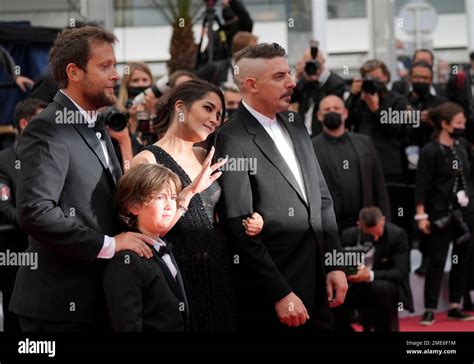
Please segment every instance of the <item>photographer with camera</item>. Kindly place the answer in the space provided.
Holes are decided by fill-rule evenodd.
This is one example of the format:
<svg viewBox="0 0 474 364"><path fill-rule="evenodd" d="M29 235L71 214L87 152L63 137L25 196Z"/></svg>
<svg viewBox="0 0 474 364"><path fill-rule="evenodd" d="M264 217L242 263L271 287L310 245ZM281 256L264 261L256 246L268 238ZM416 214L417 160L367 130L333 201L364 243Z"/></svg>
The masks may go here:
<svg viewBox="0 0 474 364"><path fill-rule="evenodd" d="M152 86L153 78L150 68L144 62L133 62L126 65L119 89L118 100L115 106L108 107L102 110L98 121L109 127L108 128L114 148L123 170L127 170L130 166L131 159L140 150L143 143L141 139L144 127L150 119L150 114L154 109L154 105L157 99L154 95L146 95L145 91ZM137 96L142 94L142 98Z"/></svg>
<svg viewBox="0 0 474 364"><path fill-rule="evenodd" d="M310 48L306 50L304 55L296 67L297 75L300 76L292 96L291 103L298 103L296 108L298 112L302 117L309 134L315 136L322 131L321 124L317 118L317 113L320 101L326 96L331 95L335 95L342 98L346 87L345 81L340 77L325 67L325 58L318 48L318 42L310 41Z"/></svg>
<svg viewBox="0 0 474 364"><path fill-rule="evenodd" d="M447 99L437 93L433 85L433 72L432 65L424 61L420 61L413 64L410 70L409 77L410 81L407 98L411 109L420 111L420 119L421 123L418 128L411 128L408 133L410 143L421 148L428 142L431 140L431 135L433 131L433 127L428 117L428 110L437 106L447 101Z"/></svg>
<svg viewBox="0 0 474 364"><path fill-rule="evenodd" d="M346 267L346 273L349 287L344 304L333 310L336 324L336 330L345 331L352 331L349 318L350 308L358 308L362 314L364 329L369 331L372 327L376 332L386 332L399 331L398 312L400 308L413 312L413 301L409 283L410 261L410 251L406 232L398 226L387 221L379 208L374 206L364 208L360 211L357 227L352 227L343 231L341 241L345 254L357 252L364 257L362 264L356 267L350 266Z"/></svg>
<svg viewBox="0 0 474 364"><path fill-rule="evenodd" d="M416 179L416 188L415 192L416 208L415 220L422 235L423 242L425 247L424 252L429 260L425 281L424 296L426 311L423 315L420 324L425 326L433 324L435 320L434 312L437 307L447 254L451 241L453 241L452 255L453 259L449 279L449 293L450 309L448 313L448 318L463 320L472 320L474 316L470 316L460 310L460 301L465 291L467 275L467 267L474 231L474 190L472 185L474 156L473 152L465 139L461 138L465 129L466 119L461 106L451 102L445 102L429 112L429 117L435 125L434 139L421 150Z"/></svg>
<svg viewBox="0 0 474 364"><path fill-rule="evenodd" d="M346 105L349 111L349 116L346 124L349 129L358 132L368 135L372 140L379 155L383 168L385 177L387 182L399 182L401 173L403 173L402 162L401 140L404 133L404 129L402 124L391 118L393 112L397 113L407 109L407 102L406 98L398 94L387 89L387 85L390 81L390 73L386 65L382 62L378 60L369 60L364 63L359 71L363 80L359 87L353 85L351 94L346 101ZM382 117L383 114L388 114L387 122L383 122Z"/></svg>

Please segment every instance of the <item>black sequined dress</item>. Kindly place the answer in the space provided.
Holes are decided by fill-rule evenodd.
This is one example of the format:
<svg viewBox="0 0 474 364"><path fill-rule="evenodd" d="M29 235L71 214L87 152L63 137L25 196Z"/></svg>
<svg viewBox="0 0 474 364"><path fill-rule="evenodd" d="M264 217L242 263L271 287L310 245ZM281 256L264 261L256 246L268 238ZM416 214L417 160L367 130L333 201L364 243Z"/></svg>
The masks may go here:
<svg viewBox="0 0 474 364"><path fill-rule="evenodd" d="M173 251L183 278L189 305L190 318L188 327L189 331L215 332L231 331L235 330L235 312L234 297L231 285L231 257L227 250L223 236L216 226L214 220L214 208L219 199L221 191L218 183L214 182L209 188L202 193L193 197L189 204L188 211L183 215L170 232L165 236L165 240L173 244ZM156 161L176 173L180 178L183 188L192 182L188 175L166 151L156 145L151 145L144 148L154 154Z"/></svg>

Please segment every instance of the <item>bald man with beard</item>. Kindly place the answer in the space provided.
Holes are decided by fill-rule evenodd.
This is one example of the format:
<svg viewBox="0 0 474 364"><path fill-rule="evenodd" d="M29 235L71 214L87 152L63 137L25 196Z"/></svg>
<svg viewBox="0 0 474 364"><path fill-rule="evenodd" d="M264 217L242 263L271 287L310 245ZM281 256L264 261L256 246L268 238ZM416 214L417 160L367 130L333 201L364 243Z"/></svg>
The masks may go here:
<svg viewBox="0 0 474 364"><path fill-rule="evenodd" d="M216 141L216 158L229 158L228 166L235 161L248 161L239 164L241 168L225 168L219 182L222 190L218 208L220 220L234 255L235 279L239 302L238 311L241 331L304 332L313 333L333 330L333 320L329 308L342 304L347 290L347 281L341 267L323 265L326 252L340 252L341 248L331 198L305 127L296 113L286 113L295 84L285 57L285 50L277 44L263 44L247 47L236 55L237 68L236 81L242 95L242 102L229 121L218 130ZM255 211L264 216L265 225L260 235L253 237L246 236L242 220ZM244 166L256 166L251 170Z"/></svg>

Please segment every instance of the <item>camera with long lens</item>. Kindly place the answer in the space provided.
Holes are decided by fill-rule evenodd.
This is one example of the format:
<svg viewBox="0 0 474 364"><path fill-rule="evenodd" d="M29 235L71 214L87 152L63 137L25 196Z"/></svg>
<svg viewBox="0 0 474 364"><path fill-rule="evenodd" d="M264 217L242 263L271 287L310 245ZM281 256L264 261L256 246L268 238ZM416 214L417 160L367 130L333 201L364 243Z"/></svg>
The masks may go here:
<svg viewBox="0 0 474 364"><path fill-rule="evenodd" d="M311 57L312 59L306 62L304 70L307 75L316 75L321 66L320 62L316 59L318 54L319 44L317 41L311 41L310 43L310 47Z"/></svg>
<svg viewBox="0 0 474 364"><path fill-rule="evenodd" d="M449 228L453 228L454 232L454 242L459 245L467 243L471 238L470 230L463 218L462 212L458 208L450 214L434 221L433 224L441 230L446 230Z"/></svg>
<svg viewBox="0 0 474 364"><path fill-rule="evenodd" d="M98 119L105 125L109 126L113 130L119 132L126 128L128 124L128 117L117 109L113 107L109 107L103 112L98 115Z"/></svg>
<svg viewBox="0 0 474 364"><path fill-rule="evenodd" d="M362 83L362 91L368 94L375 94L383 90L384 90L384 86L381 82L376 79L369 76L364 79Z"/></svg>
<svg viewBox="0 0 474 364"><path fill-rule="evenodd" d="M373 247L374 243L374 237L369 234L362 234L359 240L356 244L342 247L345 255L353 253L357 256L363 256ZM353 275L357 274L358 270L358 264L348 265L344 266L344 271L347 276ZM358 262L361 263L363 262Z"/></svg>

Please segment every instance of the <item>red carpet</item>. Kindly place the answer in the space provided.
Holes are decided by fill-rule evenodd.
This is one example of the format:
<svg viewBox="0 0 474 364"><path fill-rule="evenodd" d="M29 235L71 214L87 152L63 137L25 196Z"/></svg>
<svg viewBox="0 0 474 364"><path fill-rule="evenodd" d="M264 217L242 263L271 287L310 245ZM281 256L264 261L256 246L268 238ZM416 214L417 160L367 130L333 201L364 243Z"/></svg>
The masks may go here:
<svg viewBox="0 0 474 364"><path fill-rule="evenodd" d="M405 318L400 319L400 331L403 332L474 332L474 321L460 321L448 319L446 312L435 313L435 318L436 322L430 326L422 326L418 324L422 316L417 316ZM362 331L362 327L359 325L354 325L355 331ZM474 312L469 312L470 314L474 314Z"/></svg>

